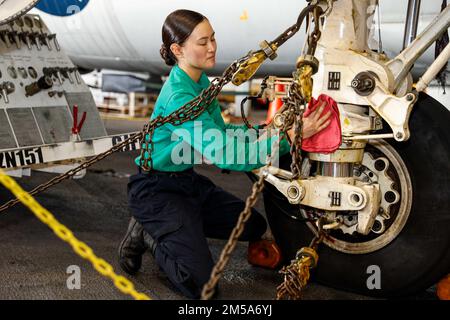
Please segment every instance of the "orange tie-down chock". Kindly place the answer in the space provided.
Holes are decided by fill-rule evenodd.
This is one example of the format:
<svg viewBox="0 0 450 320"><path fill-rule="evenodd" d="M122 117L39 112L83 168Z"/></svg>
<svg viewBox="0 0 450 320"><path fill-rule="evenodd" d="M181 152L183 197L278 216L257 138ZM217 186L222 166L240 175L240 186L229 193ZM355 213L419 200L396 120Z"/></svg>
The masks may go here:
<svg viewBox="0 0 450 320"><path fill-rule="evenodd" d="M440 300L450 300L450 274L449 274L439 282L437 286L437 296L438 296Z"/></svg>
<svg viewBox="0 0 450 320"><path fill-rule="evenodd" d="M259 241L250 242L248 248L248 262L252 265L271 269L275 269L280 263L282 259L281 251L277 244L272 240L262 240L257 240Z"/></svg>

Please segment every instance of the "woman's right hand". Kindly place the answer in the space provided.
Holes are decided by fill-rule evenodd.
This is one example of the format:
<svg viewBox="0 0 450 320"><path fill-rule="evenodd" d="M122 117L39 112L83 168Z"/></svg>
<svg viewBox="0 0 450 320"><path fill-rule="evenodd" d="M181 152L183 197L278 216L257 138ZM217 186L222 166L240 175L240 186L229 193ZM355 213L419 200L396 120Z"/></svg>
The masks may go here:
<svg viewBox="0 0 450 320"><path fill-rule="evenodd" d="M331 114L331 111L328 111L325 115L321 116L325 106L325 102L322 102L320 106L307 117L303 117L302 139L306 139L309 138L323 130L329 126L331 122L330 118ZM295 135L294 126L287 132L292 142L294 141Z"/></svg>

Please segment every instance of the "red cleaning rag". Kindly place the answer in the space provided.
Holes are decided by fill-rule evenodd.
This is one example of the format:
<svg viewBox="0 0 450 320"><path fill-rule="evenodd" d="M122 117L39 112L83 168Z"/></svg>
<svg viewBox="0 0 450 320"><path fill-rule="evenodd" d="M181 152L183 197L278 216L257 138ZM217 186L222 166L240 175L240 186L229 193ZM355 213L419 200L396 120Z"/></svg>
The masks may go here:
<svg viewBox="0 0 450 320"><path fill-rule="evenodd" d="M331 122L329 126L320 132L302 141L302 148L304 151L318 153L332 153L338 149L342 142L340 119L337 103L330 97L324 94L321 94L316 101L313 97L310 101L307 109L304 114L304 117L307 117L318 108L321 103L326 102L321 116L325 115L330 110L331 114L330 118Z"/></svg>

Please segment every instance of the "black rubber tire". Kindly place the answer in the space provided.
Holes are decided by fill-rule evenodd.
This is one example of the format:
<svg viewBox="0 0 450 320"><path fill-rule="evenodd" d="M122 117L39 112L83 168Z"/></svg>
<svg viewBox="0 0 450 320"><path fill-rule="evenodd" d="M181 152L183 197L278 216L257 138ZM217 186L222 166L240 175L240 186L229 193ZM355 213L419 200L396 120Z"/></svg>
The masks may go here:
<svg viewBox="0 0 450 320"><path fill-rule="evenodd" d="M312 275L316 281L325 285L344 290L377 297L400 297L411 296L430 287L450 271L450 112L437 101L425 94L421 94L413 110L410 121L411 138L407 142L399 143L388 141L401 156L409 172L413 188L413 203L409 218L402 232L387 246L373 253L358 255L343 254L322 244L319 250L319 265ZM312 238L312 233L305 223L293 219L281 211L298 212L298 206L290 205L284 197L271 185L266 183L264 201L268 220L276 241L280 247L283 254L285 263L289 263L298 249L309 244ZM372 265L380 266L381 273L381 289L368 290L367 280L371 274L367 274L367 268ZM280 166L289 170L290 157L280 159Z"/></svg>

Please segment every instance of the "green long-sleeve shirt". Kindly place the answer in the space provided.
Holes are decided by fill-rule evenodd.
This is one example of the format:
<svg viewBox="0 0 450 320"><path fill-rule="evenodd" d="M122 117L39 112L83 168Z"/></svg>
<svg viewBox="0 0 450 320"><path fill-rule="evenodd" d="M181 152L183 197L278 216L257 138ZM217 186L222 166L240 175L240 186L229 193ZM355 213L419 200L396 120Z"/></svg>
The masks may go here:
<svg viewBox="0 0 450 320"><path fill-rule="evenodd" d="M208 162L212 163L220 168L236 171L250 171L266 165L267 155L272 154L272 146L278 142L279 136L275 135L262 139L256 140L256 130L248 128L244 125L225 124L222 117L219 102L215 99L205 111L196 119L177 126L166 124L156 129L153 135L154 149L152 154L153 168L159 171L181 171L192 168L194 164L202 163L202 158L206 158ZM210 82L204 72L197 83L192 79L176 64L172 69L157 99L151 120L160 115L167 116L200 94L202 90L208 87ZM287 153L291 147L284 137L279 145L279 156ZM135 161L138 166L140 165L140 156ZM147 152L144 157L148 157Z"/></svg>

